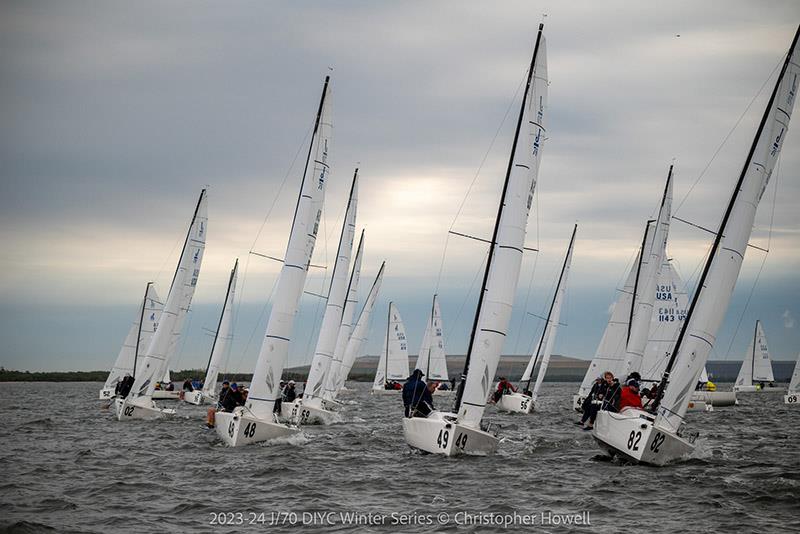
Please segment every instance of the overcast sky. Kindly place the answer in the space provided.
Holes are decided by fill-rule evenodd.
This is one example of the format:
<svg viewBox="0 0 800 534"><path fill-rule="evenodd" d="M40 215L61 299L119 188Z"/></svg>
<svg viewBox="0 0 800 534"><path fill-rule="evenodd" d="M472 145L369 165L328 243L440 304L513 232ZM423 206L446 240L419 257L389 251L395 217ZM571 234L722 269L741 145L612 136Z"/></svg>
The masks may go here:
<svg viewBox="0 0 800 534"><path fill-rule="evenodd" d="M781 60L800 21L800 2L788 1L526 2L3 2L0 6L0 327L0 365L20 369L106 369L113 363L148 279L165 296L199 189L210 186L208 244L184 344L174 368L204 367L212 340L202 329L215 326L233 259L241 258L240 307L229 368L251 371L261 342L269 296L280 264L247 254L250 250L282 257L302 172L302 160L325 74L331 74L334 129L331 178L314 263L325 264L335 249L353 167L362 168L358 222L367 232L361 299L384 258L388 268L367 349L378 352L388 300L395 301L407 324L411 352L416 353L438 279L448 353L464 353L476 302L475 276L481 272L486 245L447 234L448 228L484 237L491 235L523 79L544 12L550 83L547 138L527 244L542 251L526 255L506 353L529 352L542 322L524 312L544 313L574 221L579 223L572 273L555 352L589 359L600 339L616 289L630 265L646 219L656 211L669 164L675 159L676 215L715 229L748 149ZM800 346L800 180L800 134L789 132L779 168L761 204L751 242L771 249L768 255L751 248L712 359L742 359L755 319L762 319L775 359L794 359ZM675 222L670 235L670 253L690 286L710 242L709 234ZM304 296L289 365L309 362L322 309L318 298ZM316 270L309 279L308 291L325 291L324 270ZM702 172L730 132L707 172Z"/></svg>

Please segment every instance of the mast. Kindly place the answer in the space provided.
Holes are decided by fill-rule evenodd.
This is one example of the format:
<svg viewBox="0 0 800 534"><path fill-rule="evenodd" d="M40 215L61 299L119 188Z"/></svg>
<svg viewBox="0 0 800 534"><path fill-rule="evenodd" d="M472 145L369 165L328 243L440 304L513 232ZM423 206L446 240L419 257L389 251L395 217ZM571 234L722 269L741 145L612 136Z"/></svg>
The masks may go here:
<svg viewBox="0 0 800 534"><path fill-rule="evenodd" d="M139 322L135 348L134 355L133 367L131 376L135 379L136 370L136 366L137 362L141 336L143 320L147 299L150 287L154 282L147 282L146 288L142 304Z"/></svg>
<svg viewBox="0 0 800 534"><path fill-rule="evenodd" d="M758 330L759 320L757 320L755 324L753 342L753 347L751 359L751 375L750 382L752 386L755 377L755 361L756 347L758 336Z"/></svg>
<svg viewBox="0 0 800 534"><path fill-rule="evenodd" d="M648 220L646 224L639 256L639 260L637 264L636 274L634 279L633 296L631 300L631 303L627 328L626 347L630 340L631 328L632 323L637 301L637 294L642 263L644 258L647 239L650 226L656 220ZM671 173L672 166L670 170Z"/></svg>
<svg viewBox="0 0 800 534"><path fill-rule="evenodd" d="M224 300L222 309L212 345L205 373L206 378L207 377L216 345L222 323L227 305L230 295L232 284L234 279L234 275L238 266L238 258L236 258L234 267L231 271L227 288L226 295Z"/></svg>
<svg viewBox="0 0 800 534"><path fill-rule="evenodd" d="M515 158L517 144L519 137L525 112L525 106L532 82L535 65L540 44L544 24L540 23L533 53L527 77L525 90L522 99L506 173L497 215L494 227L480 293L463 370L456 397L454 411L459 412L469 370L470 360L479 323L480 316L492 262L497 244L497 239L501 218L505 204L506 196Z"/></svg>
<svg viewBox="0 0 800 534"><path fill-rule="evenodd" d="M389 340L391 320L391 310L393 302L390 301L388 308L387 324L386 335L385 363L384 380L384 389L388 381L388 369L389 347Z"/></svg>
<svg viewBox="0 0 800 534"><path fill-rule="evenodd" d="M773 105L788 67L792 59L792 55L800 35L800 25L796 32L777 80L761 120L727 207L725 211L711 248L710 252L689 307L683 327L680 331L658 389L658 393L653 406L653 413L657 410L664 395L664 391L669 381L669 377L685 339L689 327L692 321L693 314L706 286L706 281L712 265L714 264L732 212L741 191L755 152L766 124L773 110ZM780 148L779 139L775 141L775 154ZM784 111L788 118L788 113Z"/></svg>
<svg viewBox="0 0 800 534"><path fill-rule="evenodd" d="M544 329L538 343L533 363L529 377L526 384L526 390L530 391L530 386L534 371L540 355L543 341L545 337L546 330L549 328L552 314L559 292L561 285L567 266L570 255L569 253L573 246L577 229L577 224L575 224L573 230L566 254L562 266L548 313Z"/></svg>

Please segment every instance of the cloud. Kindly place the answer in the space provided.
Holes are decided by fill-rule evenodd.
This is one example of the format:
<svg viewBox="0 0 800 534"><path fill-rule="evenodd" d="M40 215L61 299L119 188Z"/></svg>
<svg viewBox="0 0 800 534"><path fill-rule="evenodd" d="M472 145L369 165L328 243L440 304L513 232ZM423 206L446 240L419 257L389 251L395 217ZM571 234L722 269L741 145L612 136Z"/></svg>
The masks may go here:
<svg viewBox="0 0 800 534"><path fill-rule="evenodd" d="M790 310L786 309L782 315L783 322L785 328L789 329L794 328L795 320Z"/></svg>

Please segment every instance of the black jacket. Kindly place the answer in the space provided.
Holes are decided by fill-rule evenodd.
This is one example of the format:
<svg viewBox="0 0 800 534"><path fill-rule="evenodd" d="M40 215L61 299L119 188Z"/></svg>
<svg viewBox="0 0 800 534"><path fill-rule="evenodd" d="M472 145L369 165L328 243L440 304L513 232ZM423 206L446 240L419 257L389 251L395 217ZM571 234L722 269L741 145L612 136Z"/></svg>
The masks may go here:
<svg viewBox="0 0 800 534"><path fill-rule="evenodd" d="M411 417L414 411L418 412L425 416L433 410L433 401L431 393L428 389L427 384L418 377L414 376L409 378L403 387L402 393L406 417Z"/></svg>

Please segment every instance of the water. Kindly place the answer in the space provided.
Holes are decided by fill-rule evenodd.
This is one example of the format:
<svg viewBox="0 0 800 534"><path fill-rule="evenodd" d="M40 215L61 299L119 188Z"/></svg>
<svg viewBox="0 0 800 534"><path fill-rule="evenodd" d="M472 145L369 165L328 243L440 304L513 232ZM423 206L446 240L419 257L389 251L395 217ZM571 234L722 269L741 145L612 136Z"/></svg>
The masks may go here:
<svg viewBox="0 0 800 534"><path fill-rule="evenodd" d="M328 427L308 427L289 443L228 449L203 424L205 408L178 404L179 416L167 421L118 423L96 398L100 383L7 383L0 385L0 529L18 532L197 531L301 531L428 532L435 530L472 532L527 531L548 532L641 530L647 527L656 532L698 531L800 531L800 435L797 406L785 406L779 394L741 395L741 406L691 415L691 430L701 431L693 458L664 468L623 465L603 459L589 434L572 424L577 417L568 407L577 384L545 384L539 410L531 416L501 415L488 408L488 417L502 425L503 442L494 456L447 458L410 452L402 437L400 399L367 395L368 384L357 384L343 413L346 422ZM534 515L536 526L456 526L455 521L467 513ZM572 514L589 511L590 527L541 526L541 513ZM343 524L340 513L384 514L386 524L353 526ZM243 514L224 517L243 524L234 526L210 524L219 513ZM392 525L392 512L415 524ZM449 514L451 520L443 526L437 524L441 512Z"/></svg>

